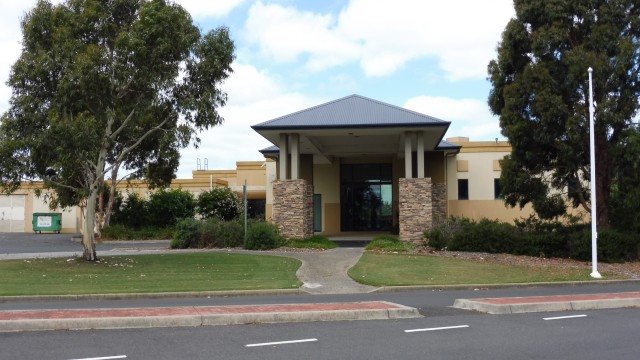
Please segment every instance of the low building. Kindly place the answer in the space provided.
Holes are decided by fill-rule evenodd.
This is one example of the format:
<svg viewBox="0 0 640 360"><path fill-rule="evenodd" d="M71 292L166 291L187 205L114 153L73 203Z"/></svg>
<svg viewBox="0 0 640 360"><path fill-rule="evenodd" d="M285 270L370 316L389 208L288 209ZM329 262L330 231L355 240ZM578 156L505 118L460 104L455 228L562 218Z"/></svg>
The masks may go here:
<svg viewBox="0 0 640 360"><path fill-rule="evenodd" d="M266 158L276 161L276 173L268 181L266 213L277 223L285 236L303 238L310 236L315 232L330 235L352 232L390 231L397 229L402 240L410 241L421 240L423 231L450 215L477 217L495 217L502 220L510 220L530 213L530 209L519 210L507 209L501 199L499 181L501 159L511 151L507 142L492 142L472 143L466 138L454 138L443 140L450 123L433 117L357 95L352 95L255 125L251 127L274 145L262 151Z"/></svg>
<svg viewBox="0 0 640 360"><path fill-rule="evenodd" d="M464 137L444 138L451 122L357 95L353 95L254 125L253 129L274 145L262 150L265 161L236 162L236 170L197 170L192 172L192 179L175 179L170 187L189 191L197 195L214 187L227 186L241 195L245 184L252 216L265 218L278 224L283 234L288 237L305 238L315 233L334 235L356 232L385 232L398 231L402 239L412 241L420 239L424 230L451 215L476 219L487 218L510 222L534 213L529 206L523 209L506 207L502 199L500 184L500 160L512 150L505 141L471 141ZM0 231L32 232L31 218L33 213L50 212L44 200L33 195L37 183L23 186L18 193L0 197ZM64 212L62 216L62 232L80 232L83 214L78 207ZM121 192L137 192L144 196L149 192L143 181L131 181L118 184Z"/></svg>

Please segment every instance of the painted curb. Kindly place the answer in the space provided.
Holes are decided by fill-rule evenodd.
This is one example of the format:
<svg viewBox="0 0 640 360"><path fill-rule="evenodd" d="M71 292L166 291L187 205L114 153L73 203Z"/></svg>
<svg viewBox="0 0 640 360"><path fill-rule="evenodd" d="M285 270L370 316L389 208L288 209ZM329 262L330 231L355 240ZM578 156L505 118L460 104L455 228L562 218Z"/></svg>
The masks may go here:
<svg viewBox="0 0 640 360"><path fill-rule="evenodd" d="M517 304L494 304L468 299L456 299L453 306L454 308L477 311L492 314L511 314L541 312L566 311L597 310L602 309L625 308L640 308L640 299L614 299L608 300L604 299L596 300L581 300L552 302L525 303Z"/></svg>
<svg viewBox="0 0 640 360"><path fill-rule="evenodd" d="M139 328L176 327L192 327L222 325L237 325L263 323L280 323L303 322L330 321L381 320L413 318L423 317L417 309L397 304L393 304L398 308L387 309L337 310L320 310L289 312L253 312L230 314L206 314L176 315L117 317L93 318L42 319L0 320L0 332L33 331L68 330L109 329Z"/></svg>

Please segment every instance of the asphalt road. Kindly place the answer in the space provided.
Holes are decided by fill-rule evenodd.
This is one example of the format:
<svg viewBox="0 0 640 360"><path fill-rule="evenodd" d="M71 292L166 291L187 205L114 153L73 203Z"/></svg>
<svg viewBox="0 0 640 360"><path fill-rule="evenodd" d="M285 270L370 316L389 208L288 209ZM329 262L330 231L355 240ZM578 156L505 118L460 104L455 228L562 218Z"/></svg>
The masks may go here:
<svg viewBox="0 0 640 360"><path fill-rule="evenodd" d="M481 315L471 312L458 312L407 320L322 322L317 323L274 324L181 328L5 333L0 335L0 340L3 346L2 357L8 359L86 359L90 358L113 359L581 359L637 359L640 351L638 309L617 309L572 313L542 313L515 315ZM544 320L556 316L576 316L572 318Z"/></svg>
<svg viewBox="0 0 640 360"><path fill-rule="evenodd" d="M0 333L1 358L12 359L298 359L562 359L638 359L640 344L637 340L640 332L640 309L625 309L509 315L488 315L450 308L456 298L528 296L638 291L638 283L618 284L487 289L444 291L420 291L334 295L260 296L192 298L137 299L100 301L0 302L0 310L145 307L201 305L266 304L385 300L417 308L425 317L421 319L376 321L352 321L181 328ZM0 253L66 252L79 250L80 244L72 242L69 235L45 234L0 234ZM102 244L104 250L114 249L114 244ZM576 316L571 318L548 320L542 318ZM159 244L147 244L155 248Z"/></svg>
<svg viewBox="0 0 640 360"><path fill-rule="evenodd" d="M82 246L80 242L72 241L72 234L57 234L45 233L41 234L29 233L0 233L0 254L44 253L65 252L75 252L82 251ZM97 243L97 251L132 248L146 249L164 247L168 246L166 242L159 243L151 241L141 242L133 242L123 241L113 242Z"/></svg>

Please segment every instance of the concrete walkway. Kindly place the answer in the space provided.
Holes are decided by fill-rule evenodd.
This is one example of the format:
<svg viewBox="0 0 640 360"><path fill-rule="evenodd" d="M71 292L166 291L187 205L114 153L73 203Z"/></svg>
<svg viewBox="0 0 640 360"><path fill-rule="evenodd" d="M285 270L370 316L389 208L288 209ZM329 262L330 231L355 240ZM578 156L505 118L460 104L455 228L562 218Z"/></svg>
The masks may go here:
<svg viewBox="0 0 640 360"><path fill-rule="evenodd" d="M322 252L280 253L274 253L283 256L292 257L301 260L302 264L295 275L304 283L302 289L311 294L339 294L368 293L377 290L377 287L369 286L360 284L351 279L347 274L348 269L357 263L364 252L364 248L343 248L339 247Z"/></svg>

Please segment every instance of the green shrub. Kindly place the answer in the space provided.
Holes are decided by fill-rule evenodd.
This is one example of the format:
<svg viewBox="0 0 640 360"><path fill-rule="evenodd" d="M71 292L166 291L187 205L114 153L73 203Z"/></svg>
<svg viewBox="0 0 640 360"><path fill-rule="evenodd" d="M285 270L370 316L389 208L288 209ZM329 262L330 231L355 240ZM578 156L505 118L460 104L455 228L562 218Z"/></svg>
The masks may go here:
<svg viewBox="0 0 640 360"><path fill-rule="evenodd" d="M282 239L276 225L269 222L259 222L251 224L247 233L247 237L245 245L245 249L256 250L264 250L277 248L281 245Z"/></svg>
<svg viewBox="0 0 640 360"><path fill-rule="evenodd" d="M119 206L114 206L110 221L110 225L121 225L128 228L140 228L148 226L148 216L146 202L141 196L136 193L130 193L122 202L118 201Z"/></svg>
<svg viewBox="0 0 640 360"><path fill-rule="evenodd" d="M239 247L243 246L244 240L244 225L242 221L235 219L237 220L223 221L217 221L216 224L215 236L219 245L217 246L226 247Z"/></svg>
<svg viewBox="0 0 640 360"><path fill-rule="evenodd" d="M218 237L217 238L218 221L207 220L209 221L201 221L200 228L200 236L199 241L197 245L200 248L218 248L223 246Z"/></svg>
<svg viewBox="0 0 640 360"><path fill-rule="evenodd" d="M455 234L459 233L464 226L470 222L469 219L457 217L450 217L431 229L424 232L426 243L426 245L437 250L442 250L448 248Z"/></svg>
<svg viewBox="0 0 640 360"><path fill-rule="evenodd" d="M582 261L591 261L591 235L588 224L563 224L557 221L544 221L531 217L527 219L517 221L515 226L505 223L484 219L477 222L472 220L453 217L425 232L425 244L436 249L446 249L454 251L484 252L495 253L508 253L518 255L571 258ZM626 233L610 229L603 229L598 234L598 260L604 262L616 262L637 260L640 256L640 235L633 233Z"/></svg>
<svg viewBox="0 0 640 360"><path fill-rule="evenodd" d="M118 224L114 225L111 225L102 229L101 234L101 240L157 240L172 239L174 236L174 228L150 228L146 227L140 228L133 228Z"/></svg>
<svg viewBox="0 0 640 360"><path fill-rule="evenodd" d="M225 187L218 188L215 188L210 191L201 193L197 200L197 212L203 219L215 218L220 220L229 221L238 218L242 212L242 202L239 196L229 188Z"/></svg>
<svg viewBox="0 0 640 360"><path fill-rule="evenodd" d="M604 229L598 232L598 249L602 251L602 255L603 261L610 262L621 262L638 260L640 247L640 234L636 233L625 233L611 229Z"/></svg>
<svg viewBox="0 0 640 360"><path fill-rule="evenodd" d="M406 243L400 240L396 237L391 235L381 235L375 237L370 243L366 245L365 250L374 250L390 252L401 252L406 251L412 248L412 244Z"/></svg>
<svg viewBox="0 0 640 360"><path fill-rule="evenodd" d="M180 219L193 218L195 214L195 201L192 193L178 189L174 189L168 190L164 189L151 194L146 206L149 219L149 225L157 227L169 227L175 225Z"/></svg>
<svg viewBox="0 0 640 360"><path fill-rule="evenodd" d="M201 234L201 228L202 222L191 218L185 219L179 221L176 226L175 236L171 242L170 247L174 249L184 249L198 246L200 240Z"/></svg>
<svg viewBox="0 0 640 360"><path fill-rule="evenodd" d="M337 247L336 243L328 239L327 237L319 235L315 235L307 239L290 239L286 241L285 246L297 248L323 249L331 249Z"/></svg>

